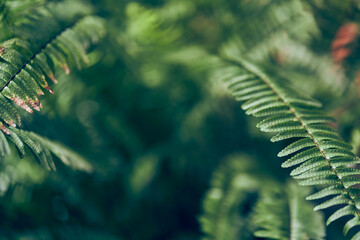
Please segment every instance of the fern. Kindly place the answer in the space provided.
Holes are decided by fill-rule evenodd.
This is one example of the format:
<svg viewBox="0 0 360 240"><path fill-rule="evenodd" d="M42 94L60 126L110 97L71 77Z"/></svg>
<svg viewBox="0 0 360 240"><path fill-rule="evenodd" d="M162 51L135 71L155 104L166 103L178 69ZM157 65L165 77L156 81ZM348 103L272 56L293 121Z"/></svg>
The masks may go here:
<svg viewBox="0 0 360 240"><path fill-rule="evenodd" d="M267 76L254 66L240 59L232 58L222 66L217 74L222 75L233 95L239 101L246 101L242 106L246 113L258 117L266 117L257 125L263 132L273 132L278 133L270 140L274 142L296 138L296 140L283 149L277 156L281 157L292 156L282 164L282 167L292 167L298 165L291 173L294 178L301 179L300 185L309 186L328 186L322 190L308 197L307 199L321 199L331 196L331 199L316 206L315 211L338 205L344 206L329 217L327 224L331 223L342 216L353 215L352 220L348 221L344 229L345 234L352 228L360 224L360 213L358 196L359 192L355 185L360 183L358 175L360 171L355 168L348 167L349 164L355 164L360 161L351 151L352 147L341 139L331 127L325 124L335 121L318 108L322 105L317 101L307 96L298 93L284 82ZM358 239L360 232L352 238Z"/></svg>
<svg viewBox="0 0 360 240"><path fill-rule="evenodd" d="M9 155L8 138L16 145L21 157L25 156L25 146L29 147L33 154L48 169L55 169L51 156L50 151L59 156L65 163L69 163L69 157L64 155L60 156L54 144L46 144L43 139L33 134L14 128L21 125L20 112L8 101L10 100L31 114L35 110L39 111L42 107L38 95L44 95L42 88L48 90L51 94L53 92L48 81L49 79L56 83L55 70L57 66L62 67L67 74L71 66L81 69L88 63L86 51L104 35L102 20L97 17L85 15L89 12L87 7L76 3L70 4L71 10L67 11L57 11L65 6L59 3L47 5L30 9L28 14L14 23L12 29L14 37L1 44L0 53L0 128L6 136L1 135L2 149L1 156ZM81 167L88 169L87 165Z"/></svg>
<svg viewBox="0 0 360 240"><path fill-rule="evenodd" d="M314 239L324 239L325 233L325 229L321 213L313 211L313 205L305 200L305 196L309 193L309 189L298 186L293 183L283 184L275 180L269 171L259 169L254 158L244 155L233 155L222 163L220 167L214 172L211 183L211 188L207 193L203 202L204 212L199 219L203 231L206 235L205 239L231 240L232 239L255 239L255 237L270 239L289 239L293 240Z"/></svg>
<svg viewBox="0 0 360 240"><path fill-rule="evenodd" d="M234 155L225 161L213 174L211 182L211 187L207 193L203 202L203 213L199 219L203 232L207 235L202 239L212 239L217 240L226 239L230 240L235 239L247 239L252 234L249 220L247 218L251 213L251 209L246 209L247 203L255 200L255 197L260 188L261 184L257 177L256 170L252 162L250 157L242 155Z"/></svg>
<svg viewBox="0 0 360 240"><path fill-rule="evenodd" d="M360 225L359 180L360 170L350 165L360 163L350 147L331 127L333 119L320 110L321 104L291 87L284 79L295 82L301 78L313 85L310 92L320 89L311 79L325 80L340 93L347 87L334 69L328 53L332 34L319 35L323 25L312 12L317 5L319 9L328 3L324 0L308 1L295 0L183 1L170 0L138 3L111 0L86 2L69 0L0 0L0 147L0 195L15 184L13 198L10 190L1 203L3 226L0 238L89 239L120 238L151 239L198 238L197 224L193 222L201 193L207 185L209 175L221 156L240 150L258 151L264 162L255 163L258 159L241 155L220 163L212 178L211 186L203 202L203 213L199 220L206 239L325 239L322 212L312 212L313 203L305 199L314 185L314 193L306 198L318 204L315 209L333 213L328 220L328 225L340 217L353 218L345 225L345 233ZM303 187L289 183L277 172L264 168L269 167L262 139L253 134L252 124L234 128L238 118L244 120L242 115L232 114L234 103L227 105L222 87L205 85L203 78L214 69L216 77L225 79L236 100L245 101L242 106L246 113L263 119L257 126L264 132L276 133L270 141L284 141L287 145L278 155L284 159L283 167L294 167L291 174ZM103 160L96 164L94 175L78 174L55 166L53 157L74 168L91 171L92 167L80 156L63 145L32 132L28 124L74 144L78 143L88 155ZM73 82L78 78L61 79L58 70L62 68L66 74L90 65L102 55L105 61L82 73L84 81L74 87ZM95 16L92 7L110 20L107 26L110 35L102 49L109 52L86 55L105 34L103 20ZM47 115L54 119L45 126L42 116L35 116L31 124L29 114L46 108L54 103ZM255 66L240 59L229 57L222 59L206 53L218 49L254 62ZM344 6L345 13L357 13L360 5L353 0L329 5ZM343 60L340 74L356 55L356 51ZM49 102L41 96L48 92L60 95ZM330 18L335 30L344 23ZM234 130L242 132L240 142L232 140L239 136ZM147 218L160 212L158 221ZM268 76L254 66L270 70ZM38 161L33 170L30 164L33 157ZM257 141L246 144L253 136ZM356 23L358 19L343 19ZM21 161L17 155L31 161ZM59 173L47 173L57 168ZM136 232L139 224L145 228ZM342 88L333 83L339 80ZM63 83L54 88L59 79ZM360 239L359 232L352 239ZM306 88L302 81L297 85ZM59 224L70 228L64 230ZM340 239L330 234L329 238ZM46 173L50 178L44 181Z"/></svg>
<svg viewBox="0 0 360 240"><path fill-rule="evenodd" d="M272 188L267 188L262 191L260 198L255 208L254 222L258 229L255 232L255 236L268 239L288 239L292 240L317 239L324 239L325 235L325 227L323 223L322 215L318 214L313 211L313 206L305 201L305 196L309 193L308 189L299 187L294 183L289 183L284 188L280 188L278 184Z"/></svg>

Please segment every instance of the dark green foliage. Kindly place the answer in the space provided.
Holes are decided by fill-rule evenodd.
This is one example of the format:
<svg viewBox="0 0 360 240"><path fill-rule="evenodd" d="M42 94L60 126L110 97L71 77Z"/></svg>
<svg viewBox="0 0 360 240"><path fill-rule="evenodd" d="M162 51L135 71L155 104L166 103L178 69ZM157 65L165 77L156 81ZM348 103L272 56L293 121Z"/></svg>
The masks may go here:
<svg viewBox="0 0 360 240"><path fill-rule="evenodd" d="M7 239L205 239L238 239L251 240L274 239L344 239L343 229L347 232L346 239L359 239L359 182L358 155L360 150L358 84L358 33L360 4L356 1L246 0L193 1L189 0L126 1L108 0L2 0L0 4L0 168L0 239ZM242 102L243 112L230 95ZM246 117L245 113L259 118Z"/></svg>

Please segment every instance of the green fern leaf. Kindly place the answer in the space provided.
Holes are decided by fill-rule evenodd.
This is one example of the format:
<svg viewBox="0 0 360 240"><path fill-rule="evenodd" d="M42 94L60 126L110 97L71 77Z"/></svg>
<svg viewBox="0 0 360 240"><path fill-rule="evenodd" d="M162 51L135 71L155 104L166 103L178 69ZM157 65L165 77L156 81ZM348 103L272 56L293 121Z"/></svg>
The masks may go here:
<svg viewBox="0 0 360 240"><path fill-rule="evenodd" d="M52 158L49 158L49 156L48 152L44 149L42 145L35 141L27 135L24 131L14 128L10 129L20 138L22 142L23 142L28 146L42 166L49 170L55 170L55 166L52 160Z"/></svg>
<svg viewBox="0 0 360 240"><path fill-rule="evenodd" d="M267 127L281 123L284 123L293 121L297 121L297 119L291 114L283 114L285 115L269 117L263 120L257 124L257 127L260 128L267 128Z"/></svg>
<svg viewBox="0 0 360 240"><path fill-rule="evenodd" d="M349 204L351 204L351 200L347 199L344 195L338 195L340 196L333 197L333 198L322 203L318 205L314 208L315 211L328 208L336 205Z"/></svg>
<svg viewBox="0 0 360 240"><path fill-rule="evenodd" d="M302 163L314 158L318 157L322 157L322 155L315 146L314 148L309 149L302 152L298 153L286 161L282 164L282 167L286 168L294 166Z"/></svg>
<svg viewBox="0 0 360 240"><path fill-rule="evenodd" d="M350 220L345 224L344 231L344 235L348 235L346 234L353 228L359 225L360 225L360 218L355 215L355 217Z"/></svg>
<svg viewBox="0 0 360 240"><path fill-rule="evenodd" d="M331 186L327 188L323 189L316 193L312 194L305 198L308 200L315 200L320 199L333 195L337 195L345 193L345 191L342 187L341 185L334 185L336 186Z"/></svg>
<svg viewBox="0 0 360 240"><path fill-rule="evenodd" d="M338 156L340 157L334 157L329 160L334 168L344 167L348 165L354 164L358 164L359 163L359 159L356 157L342 156Z"/></svg>
<svg viewBox="0 0 360 240"><path fill-rule="evenodd" d="M287 130L301 130L302 128L302 126L296 121L289 121L285 122L279 123L269 126L260 128L262 131L267 132L281 132Z"/></svg>
<svg viewBox="0 0 360 240"><path fill-rule="evenodd" d="M267 97L259 98L249 100L243 104L242 105L242 109L245 110L246 110L250 108L255 107L261 104L266 103L272 102L277 100L278 98L275 96L271 96Z"/></svg>
<svg viewBox="0 0 360 240"><path fill-rule="evenodd" d="M289 145L278 154L279 157L283 157L289 155L298 151L302 149L315 146L314 142L311 139L307 138L303 138ZM301 128L303 127L300 124ZM296 124L299 125L299 123ZM288 130L287 128L286 130ZM282 131L281 129L280 131Z"/></svg>
<svg viewBox="0 0 360 240"><path fill-rule="evenodd" d="M338 210L331 215L328 219L326 223L327 226L336 220L342 217L350 215L356 215L356 210L354 206L348 205Z"/></svg>
<svg viewBox="0 0 360 240"><path fill-rule="evenodd" d="M298 175L296 175L292 176L296 179L305 179L314 177L318 177L329 176L333 174L332 170L327 166L326 166L314 171L308 171Z"/></svg>
<svg viewBox="0 0 360 240"><path fill-rule="evenodd" d="M303 137L303 138L308 136L308 133L303 129L298 129L300 130L293 129L295 130L283 131L279 132L277 135L273 136L270 140L273 142L281 141L284 140L294 138L298 138Z"/></svg>
<svg viewBox="0 0 360 240"><path fill-rule="evenodd" d="M0 134L0 156L3 157L10 154L10 148L5 136L1 131Z"/></svg>
<svg viewBox="0 0 360 240"><path fill-rule="evenodd" d="M339 181L338 180L336 175L331 175L334 173L331 173L327 175L326 174L322 176L312 177L314 178L309 178L305 180L299 182L300 185L304 186L308 186L325 185L335 184Z"/></svg>
<svg viewBox="0 0 360 240"><path fill-rule="evenodd" d="M25 147L24 143L16 133L10 128L8 129L9 133L10 139L15 145L19 152L21 158L23 158L25 155Z"/></svg>

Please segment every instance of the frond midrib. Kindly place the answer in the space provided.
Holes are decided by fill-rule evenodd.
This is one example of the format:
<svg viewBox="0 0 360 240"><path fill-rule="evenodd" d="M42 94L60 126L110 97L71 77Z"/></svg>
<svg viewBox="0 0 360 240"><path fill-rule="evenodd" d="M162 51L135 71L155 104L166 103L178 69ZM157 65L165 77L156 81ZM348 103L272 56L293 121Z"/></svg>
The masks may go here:
<svg viewBox="0 0 360 240"><path fill-rule="evenodd" d="M79 21L85 17L83 17L75 20L56 33L45 43L41 46L39 48L15 73L11 76L7 82L2 85L0 89L0 93L10 84L23 69L25 69L28 64L46 49L48 45L49 45L59 37L67 31L72 28L76 26Z"/></svg>
<svg viewBox="0 0 360 240"><path fill-rule="evenodd" d="M268 86L275 94L279 100L283 102L285 106L289 107L289 111L294 114L294 116L300 124L301 124L302 128L306 130L307 134L326 162L327 164L331 169L331 170L335 175L338 181L341 185L342 187L345 191L348 198L354 207L359 218L360 216L360 210L357 206L355 200L345 186L338 173L334 167L332 165L329 160L321 149L314 137L309 130L306 125L302 120L295 108L289 103L286 100L276 88L267 78L266 76L255 72L245 64L231 59L226 59L226 61L233 63L231 64L239 65L248 71L256 76Z"/></svg>

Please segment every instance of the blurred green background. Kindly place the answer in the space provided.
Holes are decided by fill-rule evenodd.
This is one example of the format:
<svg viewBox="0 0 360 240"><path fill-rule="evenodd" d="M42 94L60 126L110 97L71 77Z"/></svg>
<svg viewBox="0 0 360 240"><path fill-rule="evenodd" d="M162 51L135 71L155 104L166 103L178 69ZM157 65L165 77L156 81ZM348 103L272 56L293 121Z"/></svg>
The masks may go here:
<svg viewBox="0 0 360 240"><path fill-rule="evenodd" d="M32 116L25 116L24 127L68 146L86 158L94 166L91 172L75 171L57 162L57 172L49 172L42 168L31 158L19 159L17 154L1 162L0 181L0 239L154 239L190 240L204 237L199 220L204 213L203 202L207 192L213 185L212 174L229 163L232 169L247 169L246 164L251 162L258 173L281 185L288 181L290 170L280 168L282 160L276 157L283 144L269 142L269 135L260 132L256 127L256 120L246 116L211 70L216 55L225 53L239 55L256 63L271 73L290 80L298 89L312 95L324 104L324 109L338 120L336 127L340 134L355 147L357 154L360 146L360 103L356 77L358 72L360 51L357 37L350 45L351 53L336 63L331 47L339 27L350 22L357 24L360 19L360 5L357 1L239 0L158 0L152 1L95 0L87 1L106 22L107 35L89 55L89 67L80 72L73 70L69 76L58 71L58 83L54 88L55 96L44 96L44 110ZM234 201L237 222L233 222L240 230L247 211L256 200L256 195L249 195L247 199ZM327 228L328 240L342 239L342 221ZM249 236L236 239L263 239ZM229 161L245 163L232 165ZM246 191L255 192L254 188Z"/></svg>

